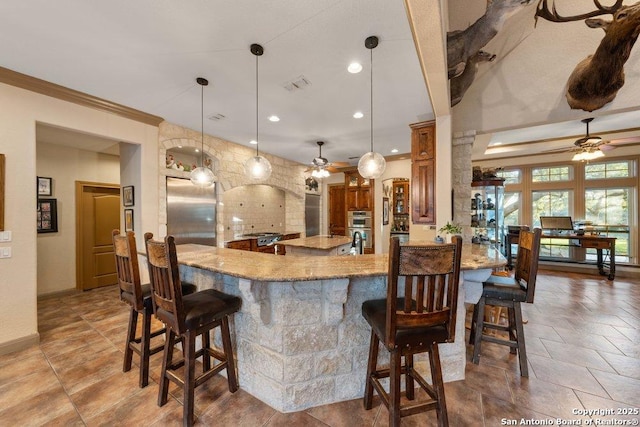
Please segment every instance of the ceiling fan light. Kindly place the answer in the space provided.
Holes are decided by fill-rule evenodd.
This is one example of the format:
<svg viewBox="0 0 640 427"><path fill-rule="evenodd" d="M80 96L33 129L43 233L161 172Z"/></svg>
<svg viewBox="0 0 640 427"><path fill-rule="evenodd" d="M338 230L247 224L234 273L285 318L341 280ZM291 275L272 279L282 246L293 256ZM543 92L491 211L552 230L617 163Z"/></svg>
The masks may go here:
<svg viewBox="0 0 640 427"><path fill-rule="evenodd" d="M323 168L316 168L318 169L314 169L311 174L314 178L322 179L330 176L330 172L327 170Z"/></svg>
<svg viewBox="0 0 640 427"><path fill-rule="evenodd" d="M578 152L580 153L577 153L573 156L572 161L583 161L584 159L583 152Z"/></svg>
<svg viewBox="0 0 640 427"><path fill-rule="evenodd" d="M572 161L587 161L594 160L599 158L604 157L604 153L599 149L595 149L590 151L586 150L575 154L572 159Z"/></svg>
<svg viewBox="0 0 640 427"><path fill-rule="evenodd" d="M260 181L267 180L270 176L272 172L272 167L269 161L265 157L257 155L249 158L245 161L244 166L245 175L250 179L256 181Z"/></svg>
<svg viewBox="0 0 640 427"><path fill-rule="evenodd" d="M383 174L386 167L386 161L382 155L376 152L368 152L363 155L360 159L358 163L358 170L361 176L365 178L372 179L377 179Z"/></svg>

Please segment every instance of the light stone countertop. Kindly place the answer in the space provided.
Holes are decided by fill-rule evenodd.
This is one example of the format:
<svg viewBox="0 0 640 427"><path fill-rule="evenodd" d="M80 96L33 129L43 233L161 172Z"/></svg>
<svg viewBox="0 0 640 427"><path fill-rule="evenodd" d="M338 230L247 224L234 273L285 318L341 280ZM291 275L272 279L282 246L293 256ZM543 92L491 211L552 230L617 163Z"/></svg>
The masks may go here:
<svg viewBox="0 0 640 427"><path fill-rule="evenodd" d="M245 279L268 282L282 282L324 280L343 278L381 276L387 275L388 267L388 254L374 254L351 256L305 256L289 257L249 251L244 251L193 244L177 245L178 262L181 264ZM506 265L506 258L497 250L488 245L463 243L461 270L492 269ZM404 244L433 244L429 242L411 241Z"/></svg>
<svg viewBox="0 0 640 427"><path fill-rule="evenodd" d="M321 235L316 236L301 238L279 241L278 245L301 247L306 248L328 250L336 248L336 247L351 243L352 239L346 236L332 236Z"/></svg>

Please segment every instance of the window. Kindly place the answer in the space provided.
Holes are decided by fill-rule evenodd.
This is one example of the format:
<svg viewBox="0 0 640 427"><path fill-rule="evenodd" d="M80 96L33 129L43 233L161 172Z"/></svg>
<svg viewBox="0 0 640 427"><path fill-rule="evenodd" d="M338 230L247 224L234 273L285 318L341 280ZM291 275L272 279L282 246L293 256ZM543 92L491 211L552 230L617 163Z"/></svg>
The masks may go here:
<svg viewBox="0 0 640 427"><path fill-rule="evenodd" d="M629 207L630 189L620 188L607 188L605 189L587 189L585 192L585 219L599 225L629 225Z"/></svg>
<svg viewBox="0 0 640 427"><path fill-rule="evenodd" d="M572 192L568 190L561 190L559 191L536 191L532 192L532 202L533 224L534 227L540 227L540 216L571 216L570 207L571 206L570 202L572 199Z"/></svg>
<svg viewBox="0 0 640 427"><path fill-rule="evenodd" d="M559 166L557 167L548 167L534 168L532 171L532 182L546 182L567 181L571 180L571 174L572 168L569 166Z"/></svg>
<svg viewBox="0 0 640 427"><path fill-rule="evenodd" d="M521 196L520 192L505 192L504 197L504 209L503 207L504 215L504 226L513 225L521 225L520 219L521 203Z"/></svg>
<svg viewBox="0 0 640 427"><path fill-rule="evenodd" d="M589 180L598 179L625 178L632 176L631 171L631 161L617 161L615 162L592 163L585 166L585 179Z"/></svg>
<svg viewBox="0 0 640 427"><path fill-rule="evenodd" d="M630 258L630 246L632 243L629 225L631 221L631 211L629 208L629 203L632 192L631 188L607 188L603 189L587 189L585 192L585 206L586 220L592 222L594 230L603 234L616 238L616 259L620 262L629 262ZM595 259L595 249L591 249L587 251L587 257Z"/></svg>
<svg viewBox="0 0 640 427"><path fill-rule="evenodd" d="M505 184L517 184L521 183L521 171L518 169L514 170L504 170L497 172L497 176L505 179Z"/></svg>

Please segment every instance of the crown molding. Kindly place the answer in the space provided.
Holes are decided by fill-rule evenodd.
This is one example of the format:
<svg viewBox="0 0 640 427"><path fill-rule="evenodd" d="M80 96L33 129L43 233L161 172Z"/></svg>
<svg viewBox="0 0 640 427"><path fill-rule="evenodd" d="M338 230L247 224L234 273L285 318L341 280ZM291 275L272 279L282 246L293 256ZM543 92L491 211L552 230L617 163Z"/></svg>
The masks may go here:
<svg viewBox="0 0 640 427"><path fill-rule="evenodd" d="M153 115L128 107L81 92L33 77L2 67L0 67L0 82L65 101L117 115L122 117L154 126L158 126L164 119L161 117Z"/></svg>

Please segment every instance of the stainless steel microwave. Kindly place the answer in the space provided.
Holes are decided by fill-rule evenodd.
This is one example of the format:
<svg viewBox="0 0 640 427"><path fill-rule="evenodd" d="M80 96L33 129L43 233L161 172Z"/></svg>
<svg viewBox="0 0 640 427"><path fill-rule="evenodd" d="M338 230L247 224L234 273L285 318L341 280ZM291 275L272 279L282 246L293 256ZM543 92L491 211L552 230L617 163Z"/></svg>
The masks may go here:
<svg viewBox="0 0 640 427"><path fill-rule="evenodd" d="M372 218L371 211L348 211L348 228L372 228Z"/></svg>

